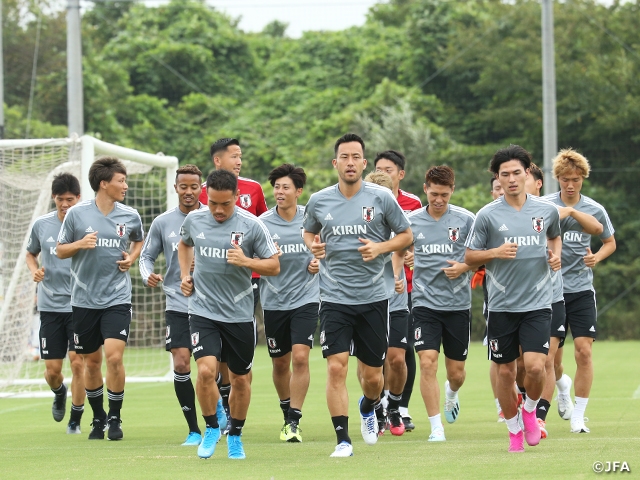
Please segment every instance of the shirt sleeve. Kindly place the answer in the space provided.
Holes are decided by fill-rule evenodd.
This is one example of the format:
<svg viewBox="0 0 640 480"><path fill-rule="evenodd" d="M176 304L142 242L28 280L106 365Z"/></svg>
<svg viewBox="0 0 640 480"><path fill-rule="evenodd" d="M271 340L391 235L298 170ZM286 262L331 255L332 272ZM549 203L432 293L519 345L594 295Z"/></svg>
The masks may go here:
<svg viewBox="0 0 640 480"><path fill-rule="evenodd" d="M385 219L391 230L397 234L403 232L409 228L410 228L411 224L407 216L401 208L391 193L392 192L384 192L382 195L382 200L384 207Z"/></svg>
<svg viewBox="0 0 640 480"><path fill-rule="evenodd" d="M206 183L203 183L201 192L199 198L200 203L205 204L203 205L208 205L208 197L206 189Z"/></svg>
<svg viewBox="0 0 640 480"><path fill-rule="evenodd" d="M552 207L550 215L550 223L547 229L547 237L552 239L557 237L561 235L560 220L559 215L559 211L557 207Z"/></svg>
<svg viewBox="0 0 640 480"><path fill-rule="evenodd" d="M258 188L256 212L256 216L259 216L268 211L268 207L267 206L266 201L263 190L259 185Z"/></svg>
<svg viewBox="0 0 640 480"><path fill-rule="evenodd" d="M260 219L256 219L253 229L255 237L253 245L253 252L258 258L263 259L269 258L278 253L277 247L276 247L266 226Z"/></svg>
<svg viewBox="0 0 640 480"><path fill-rule="evenodd" d="M465 243L468 238L470 238L472 228L476 217L474 215L472 216L466 216L466 228L465 228L467 236L465 240Z"/></svg>
<svg viewBox="0 0 640 480"><path fill-rule="evenodd" d="M140 242L144 240L144 231L142 221L140 216L137 210L135 218L133 225L132 231L128 239L133 242Z"/></svg>
<svg viewBox="0 0 640 480"><path fill-rule="evenodd" d="M75 222L75 211L71 208L66 214L61 227L58 237L58 243L63 244L67 244L72 243L76 241L75 234L74 226Z"/></svg>
<svg viewBox="0 0 640 480"><path fill-rule="evenodd" d="M306 231L316 234L320 232L322 225L318 220L315 215L315 209L316 199L315 195L312 195L308 203L305 207L305 212L303 218L303 226Z"/></svg>
<svg viewBox="0 0 640 480"><path fill-rule="evenodd" d="M602 209L598 209L598 214L594 215L597 220L603 225L603 232L599 235L600 239L604 240L612 236L615 232L614 228L605 209L601 208Z"/></svg>
<svg viewBox="0 0 640 480"><path fill-rule="evenodd" d="M190 231L192 213L190 213L185 219L181 227L180 232L181 239L186 245L190 246L194 246L194 244Z"/></svg>
<svg viewBox="0 0 640 480"><path fill-rule="evenodd" d="M37 256L41 251L41 245L38 232L39 228L39 223L37 220L33 225L31 231L29 239L27 245L27 251L32 254Z"/></svg>
<svg viewBox="0 0 640 480"><path fill-rule="evenodd" d="M465 244L466 247L473 250L485 250L488 243L488 232L485 215L479 212L476 217L473 223Z"/></svg>
<svg viewBox="0 0 640 480"><path fill-rule="evenodd" d="M141 252L139 260L139 267L143 282L146 286L149 277L153 271L155 262L158 256L163 250L163 249L161 228L156 218L152 223Z"/></svg>

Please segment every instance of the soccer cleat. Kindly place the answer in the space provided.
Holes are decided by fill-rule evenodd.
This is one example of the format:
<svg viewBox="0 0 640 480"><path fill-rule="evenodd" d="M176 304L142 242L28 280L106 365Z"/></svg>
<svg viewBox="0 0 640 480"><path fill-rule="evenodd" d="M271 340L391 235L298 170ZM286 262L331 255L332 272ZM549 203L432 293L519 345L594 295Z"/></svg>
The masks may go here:
<svg viewBox="0 0 640 480"><path fill-rule="evenodd" d="M378 437L378 425L377 418L373 410L366 414L361 414L360 406L365 396L362 396L359 401L359 409L361 420L361 433L364 440L366 444L371 445L376 444Z"/></svg>
<svg viewBox="0 0 640 480"><path fill-rule="evenodd" d="M541 433L540 426L537 420L536 412L528 412L523 407L521 414L522 421L524 426L524 436L526 441L529 446L534 446L539 444L541 437Z"/></svg>
<svg viewBox="0 0 640 480"><path fill-rule="evenodd" d="M104 439L104 432L107 426L106 422L106 418L102 419L94 418L91 424L92 428L88 438L89 440Z"/></svg>
<svg viewBox="0 0 640 480"><path fill-rule="evenodd" d="M564 420L570 420L574 409L574 405L571 399L570 394L558 394L556 398L557 402L557 407L559 416Z"/></svg>
<svg viewBox="0 0 640 480"><path fill-rule="evenodd" d="M398 410L389 410L389 425L390 425L389 429L392 435L396 436L400 436L404 434L405 430L405 426L403 422L402 418Z"/></svg>
<svg viewBox="0 0 640 480"><path fill-rule="evenodd" d="M107 436L108 440L116 441L123 439L123 432L121 426L122 421L119 417L113 416L107 420L108 426L108 432Z"/></svg>
<svg viewBox="0 0 640 480"><path fill-rule="evenodd" d="M497 422L500 423L504 423L506 421L503 413L501 409L498 413L498 418Z"/></svg>
<svg viewBox="0 0 640 480"><path fill-rule="evenodd" d="M415 429L415 425L413 424L412 419L410 416L403 416L402 418L404 426L405 426L405 432L410 432L414 430Z"/></svg>
<svg viewBox="0 0 640 480"><path fill-rule="evenodd" d="M302 442L301 429L297 423L293 422L287 425L287 436L286 441L290 443L298 443Z"/></svg>
<svg viewBox="0 0 640 480"><path fill-rule="evenodd" d="M446 441L444 430L444 429L440 427L436 427L431 433L428 439L429 442L442 442Z"/></svg>
<svg viewBox="0 0 640 480"><path fill-rule="evenodd" d="M200 433L194 432L189 432L189 433L185 441L182 445L183 446L198 446L200 445L202 441L202 437Z"/></svg>
<svg viewBox="0 0 640 480"><path fill-rule="evenodd" d="M220 430L223 431L226 429L228 421L226 410L224 409L221 398L219 398L216 407L216 414Z"/></svg>
<svg viewBox="0 0 640 480"><path fill-rule="evenodd" d="M73 421L69 421L66 432L68 434L81 434L80 424L77 422Z"/></svg>
<svg viewBox="0 0 640 480"><path fill-rule="evenodd" d="M228 459L245 459L246 457L240 435L227 435L228 453Z"/></svg>
<svg viewBox="0 0 640 480"><path fill-rule="evenodd" d="M348 457L353 456L353 449L352 445L348 443L343 441L336 446L334 452L329 456L334 458L339 457Z"/></svg>
<svg viewBox="0 0 640 480"><path fill-rule="evenodd" d="M444 412L446 421L449 423L454 423L459 415L460 407L458 398L458 394L456 391L455 398L450 400L445 396ZM445 383L445 392L449 384L447 380Z"/></svg>
<svg viewBox="0 0 640 480"><path fill-rule="evenodd" d="M230 410L228 406L224 407L223 406L226 416L226 426L223 430L221 427L221 433L225 435L227 435L228 434L231 427L231 421Z"/></svg>
<svg viewBox="0 0 640 480"><path fill-rule="evenodd" d="M585 423L588 422L588 418L584 417L584 418L576 420L571 419L571 433L590 433L590 429L585 426Z"/></svg>
<svg viewBox="0 0 640 480"><path fill-rule="evenodd" d="M539 425L541 433L541 437L542 439L546 439L548 435L548 433L546 430L546 422L540 418L538 418L537 421Z"/></svg>
<svg viewBox="0 0 640 480"><path fill-rule="evenodd" d="M63 391L59 394L55 394L52 406L52 413L53 417L56 422L61 422L64 418L66 410L67 392L67 388L63 383L62 386Z"/></svg>
<svg viewBox="0 0 640 480"><path fill-rule="evenodd" d="M283 441L287 441L288 432L289 430L289 426L286 421L285 421L280 431L280 440Z"/></svg>
<svg viewBox="0 0 640 480"><path fill-rule="evenodd" d="M520 431L516 434L512 434L514 433L509 432L509 437L510 443L508 451L512 453L520 453L524 452L524 435L523 431Z"/></svg>
<svg viewBox="0 0 640 480"><path fill-rule="evenodd" d="M204 436L197 450L197 454L199 458L205 459L210 458L213 454L215 450L216 446L221 434L219 428L206 427Z"/></svg>

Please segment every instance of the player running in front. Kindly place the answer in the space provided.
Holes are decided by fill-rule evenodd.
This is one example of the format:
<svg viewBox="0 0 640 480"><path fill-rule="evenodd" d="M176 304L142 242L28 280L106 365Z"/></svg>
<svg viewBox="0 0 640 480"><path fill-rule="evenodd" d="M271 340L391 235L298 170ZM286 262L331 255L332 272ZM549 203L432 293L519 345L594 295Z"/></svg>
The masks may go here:
<svg viewBox="0 0 640 480"><path fill-rule="evenodd" d="M536 418L536 407L544 386L545 376L544 366L549 347L552 293L549 287L550 271L560 269L561 245L559 211L553 204L527 194L525 184L531 162L531 155L520 146L511 145L497 151L490 162L490 171L499 179L505 194L479 211L466 243L465 264L473 266L485 264L489 297L488 310L488 339L490 360L498 364L498 398L506 419L510 441L509 452L523 452L525 438L529 445L538 445L542 434ZM518 422L517 398L513 387L516 373L516 360L520 354L521 347L526 371L525 384L527 396L522 412L524 435Z"/></svg>
<svg viewBox="0 0 640 480"><path fill-rule="evenodd" d="M70 275L71 260L61 260L56 255L56 242L63 221L68 210L77 203L80 197L80 185L78 179L70 174L61 174L54 177L52 184L52 196L57 209L37 218L33 224L27 246L26 263L32 275L34 282L38 283L37 294L37 306L40 313L40 356L45 362L45 379L54 394L52 409L53 419L58 422L62 421L66 413L67 387L63 384L62 364L68 350L72 376L72 403L67 430L67 434L81 434L80 423L84 408L85 393L84 386L84 368L82 357L76 354L73 339ZM40 253L41 267L37 266Z"/></svg>
<svg viewBox="0 0 640 480"><path fill-rule="evenodd" d="M89 181L96 195L95 199L80 202L67 211L58 237L57 256L62 259L71 257L71 303L73 311L74 342L76 351L82 355L85 366L85 387L88 400L93 411L92 429L89 436L90 440L104 439L104 432L108 424L108 440L119 440L123 438L120 414L124 398L125 372L123 357L132 317L131 296L132 288L129 270L138 257L142 248L144 235L142 221L136 210L121 203L125 197L127 190L125 166L116 157L100 157L90 166ZM108 415L103 408L103 378L101 369L103 358L103 346L107 365L106 380L109 405Z"/></svg>
<svg viewBox="0 0 640 480"><path fill-rule="evenodd" d="M182 226L178 252L181 276L181 289L184 295L189 297L189 317L192 347L198 370L196 392L201 411L206 423L205 434L198 449L198 457L209 459L213 454L221 434L215 410L219 395L216 383L219 362L222 357L228 359L231 387L229 402L231 418L227 441L229 459L246 459L241 437L251 397L251 373L256 339L251 278L252 270L261 275L277 275L280 269L277 249L263 223L255 216L236 206L238 191L236 176L225 170L216 170L207 177L208 209L196 210L188 214ZM191 266L195 255L195 267L191 276Z"/></svg>
<svg viewBox="0 0 640 480"><path fill-rule="evenodd" d="M290 164L284 164L270 171L268 178L274 189L274 195L277 205L259 217L268 229L273 240L280 250L280 273L276 276L262 278L260 284L260 297L264 312L265 328L268 350L273 366L273 380L279 399L284 418L284 423L280 433L280 440L291 442L302 442L300 423L302 408L309 386L310 379L309 366L309 356L318 322L319 296L319 260L315 259L304 243L302 236L302 224L305 208L296 204L306 182L306 175L303 169Z"/></svg>
<svg viewBox="0 0 640 480"><path fill-rule="evenodd" d="M385 273L393 274L384 267L390 256L385 254L408 247L412 240L409 221L389 190L362 180L362 174L367 164L364 154L365 147L362 139L354 134L347 134L336 140L333 166L338 172L339 182L312 195L307 205L303 224L305 243L320 262L320 341L328 370L326 397L337 438L337 445L331 457L348 457L354 453L348 431L348 395L346 385L349 355L352 343L356 350L363 394L359 402L362 435L366 443L372 445L378 441L378 425L374 411L383 388L382 370L388 345L388 302L392 294L386 286L394 281L384 278ZM391 240L391 231L396 234Z"/></svg>

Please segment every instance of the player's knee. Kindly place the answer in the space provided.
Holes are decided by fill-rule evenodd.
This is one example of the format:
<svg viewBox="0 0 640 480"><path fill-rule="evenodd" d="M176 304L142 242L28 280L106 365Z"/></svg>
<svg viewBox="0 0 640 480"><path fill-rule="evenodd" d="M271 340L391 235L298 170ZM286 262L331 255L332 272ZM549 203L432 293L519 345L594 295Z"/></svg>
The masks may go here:
<svg viewBox="0 0 640 480"><path fill-rule="evenodd" d="M302 352L295 352L292 356L292 365L294 370L299 371L304 370L308 370L309 364L309 360L308 353Z"/></svg>
<svg viewBox="0 0 640 480"><path fill-rule="evenodd" d="M533 378L539 378L545 374L545 364L542 360L537 362L533 362L527 365L526 370L527 375Z"/></svg>
<svg viewBox="0 0 640 480"><path fill-rule="evenodd" d="M464 381L466 377L466 371L462 368L463 369L459 369L455 368L448 372L448 378L451 383L462 384Z"/></svg>
<svg viewBox="0 0 640 480"><path fill-rule="evenodd" d="M392 370L397 371L402 370L406 366L404 350L400 350L400 352L394 352L389 354L388 359L389 365Z"/></svg>
<svg viewBox="0 0 640 480"><path fill-rule="evenodd" d="M61 376L61 366L53 365L47 365L45 371L46 376L50 379L56 379Z"/></svg>
<svg viewBox="0 0 640 480"><path fill-rule="evenodd" d="M209 365L205 364L199 364L198 367L198 371L197 378L199 382L206 384L211 383L215 383L217 376L217 371Z"/></svg>
<svg viewBox="0 0 640 480"><path fill-rule="evenodd" d="M575 355L576 363L580 365L588 365L591 361L592 354L591 345L584 345L586 346L576 347Z"/></svg>
<svg viewBox="0 0 640 480"><path fill-rule="evenodd" d="M289 358L286 356L280 357L273 358L272 365L273 363L273 370L274 374L279 375L285 375L290 371L289 362Z"/></svg>
<svg viewBox="0 0 640 480"><path fill-rule="evenodd" d="M234 375L231 381L232 391L235 389L237 393L245 393L250 391L251 383L250 374L244 375Z"/></svg>
<svg viewBox="0 0 640 480"><path fill-rule="evenodd" d="M347 365L344 365L340 362L334 361L328 361L328 368L327 372L330 379L338 379L346 377Z"/></svg>
<svg viewBox="0 0 640 480"><path fill-rule="evenodd" d="M83 374L84 370L84 364L81 358L77 358L72 361L70 366L73 376L79 376Z"/></svg>
<svg viewBox="0 0 640 480"><path fill-rule="evenodd" d="M425 355L420 358L420 368L423 375L432 376L437 373L438 364L437 359L435 360Z"/></svg>
<svg viewBox="0 0 640 480"><path fill-rule="evenodd" d="M108 370L109 369L119 369L122 365L122 361L123 357L122 352L116 351L118 352L111 352L107 355L106 360Z"/></svg>
<svg viewBox="0 0 640 480"><path fill-rule="evenodd" d="M173 358L174 370L181 374L185 374L190 372L190 358L183 355L175 355Z"/></svg>
<svg viewBox="0 0 640 480"><path fill-rule="evenodd" d="M499 364L497 372L499 378L504 382L509 382L514 383L516 375L516 370L511 365L507 364Z"/></svg>

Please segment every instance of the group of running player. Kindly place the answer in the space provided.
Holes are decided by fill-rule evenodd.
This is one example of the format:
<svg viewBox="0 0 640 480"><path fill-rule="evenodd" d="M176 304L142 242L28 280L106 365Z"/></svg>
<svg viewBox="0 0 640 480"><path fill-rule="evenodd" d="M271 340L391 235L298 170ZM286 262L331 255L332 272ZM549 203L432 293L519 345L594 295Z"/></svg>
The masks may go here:
<svg viewBox="0 0 640 480"><path fill-rule="evenodd" d="M166 349L173 356L175 392L190 431L183 445L198 446L198 457L211 458L222 434L226 433L229 459L246 458L241 436L250 402L253 357L257 339L255 315L263 314L268 351L273 363L273 379L284 418L280 440L301 443L302 408L309 385L309 357L320 318L320 346L327 363L326 399L338 442L331 457L350 457L354 451L349 433L346 379L350 355L357 357L357 374L363 393L359 401L361 435L371 446L387 428L395 436L415 428L407 409L416 370L414 347L420 362L420 388L432 428L428 441L446 440L440 413L440 389L436 376L441 343L444 351L446 372L444 412L448 424L456 421L460 413L458 393L463 384L470 337L471 284L483 283L491 382L500 418L508 424L511 451L518 452L546 437L545 421L554 388L558 385L558 411L575 432L586 432L584 414L592 381L591 347L596 335L596 312L591 269L615 250L614 230L603 207L579 192L589 172L588 160L573 150L562 150L553 163L561 192L540 198L543 177L526 150L514 144L495 153L490 163L493 201L476 214L449 203L455 187L454 171L448 166L433 166L425 174L426 208L417 197L398 189L405 172L405 156L391 149L375 156L375 172L362 179L366 165L364 140L348 133L336 141L333 163L339 182L312 195L305 207L297 204L307 179L303 169L286 163L270 171L276 206L268 210L260 183L240 177L242 152L237 139L221 138L209 150L215 169L202 185L202 172L192 164L177 169L175 187L180 204L155 218L145 239L139 212L122 204L127 190L125 166L116 158L99 157L88 172L95 199L80 202L79 181L69 173L56 176L51 187L56 210L35 220L27 249L27 264L38 284L41 350L46 366L45 378L55 395L51 413L58 422L65 417L67 390L60 370L68 347L73 374L71 416L66 433L79 433L85 392L94 414L89 439L123 439L120 415L124 395L125 373L122 359L131 321L131 266L138 258L143 283L153 289L161 285L166 295ZM570 398L571 379L562 373L562 348L567 327L573 332L576 358L575 407ZM108 414L103 407L102 350L107 366ZM591 235L598 235L604 243L597 253L590 252ZM160 252L167 259L164 274L153 271ZM190 377L191 354L198 366L195 390ZM196 397L205 423L204 434L197 424Z"/></svg>

